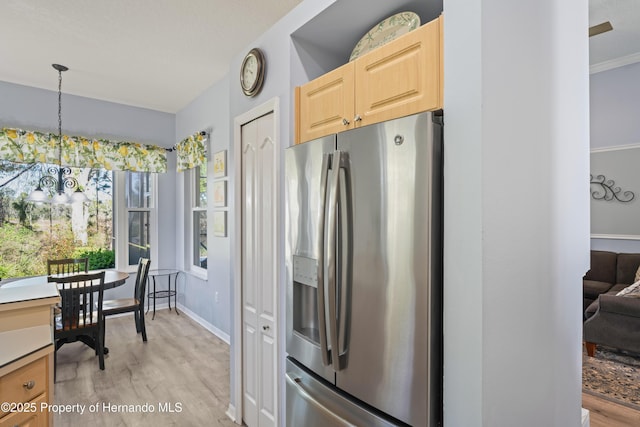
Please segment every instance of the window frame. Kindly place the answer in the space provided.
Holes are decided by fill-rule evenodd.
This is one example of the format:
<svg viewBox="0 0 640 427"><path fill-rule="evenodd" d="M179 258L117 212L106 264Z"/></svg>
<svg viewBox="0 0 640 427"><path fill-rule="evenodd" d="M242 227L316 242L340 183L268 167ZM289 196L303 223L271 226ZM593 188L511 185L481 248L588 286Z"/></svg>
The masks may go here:
<svg viewBox="0 0 640 427"><path fill-rule="evenodd" d="M158 268L157 262L159 253L158 246L158 184L158 173L150 173L151 193L151 201L149 207L141 208L130 208L127 206L126 189L126 180L127 174L132 173L127 171L114 171L113 204L115 212L113 216L114 224L114 235L116 254L116 270L120 271L133 272L137 272L137 264L128 265L129 253L129 213L132 212L149 212L149 222L150 258L155 264L155 268Z"/></svg>
<svg viewBox="0 0 640 427"><path fill-rule="evenodd" d="M187 189L184 193L188 195L186 217L187 215L187 227L188 233L185 233L185 247L190 249L185 251L186 255L185 264L190 272L194 275L204 280L207 280L208 274L208 268L203 268L195 263L196 257L196 225L195 216L196 212L204 212L207 222L207 243L208 241L208 221L209 217L208 212L208 206L210 202L209 193L209 165L207 165L206 186L207 202L207 206L198 206L197 200L198 200L200 177L200 167L193 168L187 171L186 182Z"/></svg>

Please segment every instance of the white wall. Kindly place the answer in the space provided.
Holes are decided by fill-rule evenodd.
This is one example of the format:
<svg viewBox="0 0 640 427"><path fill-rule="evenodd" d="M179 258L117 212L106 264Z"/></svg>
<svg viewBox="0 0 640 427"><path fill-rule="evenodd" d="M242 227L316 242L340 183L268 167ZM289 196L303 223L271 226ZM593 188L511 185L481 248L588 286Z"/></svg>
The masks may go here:
<svg viewBox="0 0 640 427"><path fill-rule="evenodd" d="M581 384L581 278L588 265L589 236L588 191L588 87L587 2L579 0L561 2L553 1L471 0L467 2L445 1L445 261L444 402L445 426L580 426Z"/></svg>
<svg viewBox="0 0 640 427"><path fill-rule="evenodd" d="M640 62L590 75L590 96L591 148L601 148L640 144L640 93ZM640 240L591 239L591 249L635 253L640 251Z"/></svg>
<svg viewBox="0 0 640 427"><path fill-rule="evenodd" d="M179 296L179 302L200 319L214 329L217 335L227 340L230 333L231 311L231 242L231 237L215 237L210 230L207 237L208 245L208 268L206 281L190 273L188 264L185 260L191 248L185 247L185 241L181 238L176 242L175 261L178 266L187 273L183 291ZM210 87L187 106L176 114L176 142L203 129L210 132L209 150L208 189L211 190L213 179L212 156L214 152L231 149L232 144L229 128L229 81L227 77ZM176 185L179 189L175 203L177 207L177 228L176 232L178 236L191 236L191 229L185 226L185 190L185 173L177 173ZM211 231L211 220L214 209L211 202L207 211L209 228ZM227 184L227 207L233 196L233 187ZM212 196L207 199L212 201ZM216 302L216 292L218 297Z"/></svg>

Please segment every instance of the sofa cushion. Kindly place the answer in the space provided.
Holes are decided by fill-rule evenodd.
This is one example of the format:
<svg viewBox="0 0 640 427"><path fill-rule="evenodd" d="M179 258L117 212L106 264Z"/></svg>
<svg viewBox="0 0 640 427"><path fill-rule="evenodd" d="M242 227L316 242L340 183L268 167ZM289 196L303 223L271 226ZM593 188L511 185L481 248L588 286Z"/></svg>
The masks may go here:
<svg viewBox="0 0 640 427"><path fill-rule="evenodd" d="M616 269L618 254L613 252L591 250L591 261L590 265L591 267L584 277L585 280L588 280L602 282L607 282L611 284L616 283Z"/></svg>
<svg viewBox="0 0 640 427"><path fill-rule="evenodd" d="M592 280L588 280L584 279L583 282L583 293L585 298L597 299L598 295L599 295L608 291L612 288L612 283L600 281ZM625 287L626 286L622 286L621 289Z"/></svg>
<svg viewBox="0 0 640 427"><path fill-rule="evenodd" d="M618 283L620 284L616 284L607 291L607 293L611 293L615 294L623 290L629 286L631 285L626 284Z"/></svg>
<svg viewBox="0 0 640 427"><path fill-rule="evenodd" d="M617 264L616 281L613 283L622 283L631 284L635 282L635 276L637 271L640 266L640 253L619 253L617 260Z"/></svg>

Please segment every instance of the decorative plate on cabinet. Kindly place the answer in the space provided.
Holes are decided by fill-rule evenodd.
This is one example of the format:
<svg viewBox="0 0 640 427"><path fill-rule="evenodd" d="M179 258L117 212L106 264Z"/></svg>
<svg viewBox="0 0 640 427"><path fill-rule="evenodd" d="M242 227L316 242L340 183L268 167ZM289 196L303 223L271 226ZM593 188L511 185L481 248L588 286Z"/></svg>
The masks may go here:
<svg viewBox="0 0 640 427"><path fill-rule="evenodd" d="M420 18L415 12L401 12L383 20L367 32L356 45L351 54L349 62L368 52L391 41L404 34L416 29L420 26Z"/></svg>

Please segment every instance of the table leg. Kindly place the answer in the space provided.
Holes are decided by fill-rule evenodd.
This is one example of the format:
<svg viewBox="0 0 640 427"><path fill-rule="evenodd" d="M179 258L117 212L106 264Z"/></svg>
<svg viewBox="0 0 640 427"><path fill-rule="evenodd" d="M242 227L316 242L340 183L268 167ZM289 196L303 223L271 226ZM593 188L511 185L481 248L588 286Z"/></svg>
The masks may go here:
<svg viewBox="0 0 640 427"><path fill-rule="evenodd" d="M148 283L147 294L147 308L145 314L149 312L150 309L151 293L150 289L151 285L151 279L149 278L147 278Z"/></svg>
<svg viewBox="0 0 640 427"><path fill-rule="evenodd" d="M156 308L156 284L155 275L153 278L153 313L152 320L156 319L155 318Z"/></svg>
<svg viewBox="0 0 640 427"><path fill-rule="evenodd" d="M168 277L168 292L167 296L168 302L168 308L171 312L171 274L170 274L166 277Z"/></svg>
<svg viewBox="0 0 640 427"><path fill-rule="evenodd" d="M175 277L174 278L174 305L177 316L179 313L177 309L177 278L179 273L176 273Z"/></svg>

